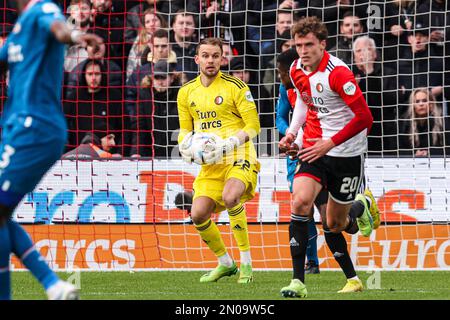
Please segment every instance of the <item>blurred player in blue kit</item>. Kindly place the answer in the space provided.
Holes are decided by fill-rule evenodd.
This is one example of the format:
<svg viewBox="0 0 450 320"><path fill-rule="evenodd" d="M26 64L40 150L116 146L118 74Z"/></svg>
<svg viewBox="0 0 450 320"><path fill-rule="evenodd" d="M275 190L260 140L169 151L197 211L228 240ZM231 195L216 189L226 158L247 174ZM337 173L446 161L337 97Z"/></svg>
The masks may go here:
<svg viewBox="0 0 450 320"><path fill-rule="evenodd" d="M19 224L11 219L15 209L25 195L33 190L45 174L62 155L67 136L67 127L61 105L61 93L63 77L64 45L74 43L84 46L92 46L96 51L103 40L93 34L83 34L70 28L65 22L65 18L57 5L48 0L17 0L15 3L20 16L0 52L0 68L2 73L8 69L9 73L9 85L1 122L3 129L0 147L0 299L11 299L11 284L9 268L10 254L14 253L44 287L50 300L79 299L79 294L75 287L59 279L35 248L28 234Z"/></svg>

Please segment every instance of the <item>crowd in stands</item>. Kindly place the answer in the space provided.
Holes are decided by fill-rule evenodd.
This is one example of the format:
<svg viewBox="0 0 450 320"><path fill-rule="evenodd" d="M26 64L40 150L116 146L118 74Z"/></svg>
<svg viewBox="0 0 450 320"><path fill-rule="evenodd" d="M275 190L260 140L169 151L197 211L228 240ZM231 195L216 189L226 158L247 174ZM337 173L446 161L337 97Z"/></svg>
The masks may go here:
<svg viewBox="0 0 450 320"><path fill-rule="evenodd" d="M294 46L290 33L291 26L303 16L317 16L325 22L329 33L327 50L347 63L354 73L374 117L374 124L368 138L369 156L422 156L447 155L450 151L450 4L444 0L392 0L388 1L366 0L250 0L244 1L222 0L152 0L130 1L95 0L61 0L56 2L61 6L74 29L101 36L105 42L99 51L74 45L67 48L64 67L63 106L69 129L67 152L72 155L82 145L96 145L104 152L94 152L99 158L119 157L150 157L165 158L179 155L176 149L178 129L176 97L180 86L196 77L199 72L194 60L197 44L200 39L211 36L221 37L224 41L221 70L237 77L248 84L257 104L262 130L257 142L259 156L278 154L277 144L279 137L275 127L276 101L280 82L276 69L276 56ZM11 31L17 17L11 0L1 0L0 15L3 19L0 31L0 45ZM7 79L2 79L1 98L3 103L6 94Z"/></svg>

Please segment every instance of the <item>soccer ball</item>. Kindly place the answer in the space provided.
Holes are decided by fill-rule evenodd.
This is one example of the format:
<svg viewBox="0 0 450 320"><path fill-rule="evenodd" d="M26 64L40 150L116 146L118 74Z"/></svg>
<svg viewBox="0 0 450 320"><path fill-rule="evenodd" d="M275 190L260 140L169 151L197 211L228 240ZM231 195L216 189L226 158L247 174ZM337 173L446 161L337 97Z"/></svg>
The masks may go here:
<svg viewBox="0 0 450 320"><path fill-rule="evenodd" d="M215 149L216 145L221 139L220 137L212 133L198 132L192 136L191 145L190 149L192 157L194 163L201 165L205 164L204 158L204 154L212 151Z"/></svg>

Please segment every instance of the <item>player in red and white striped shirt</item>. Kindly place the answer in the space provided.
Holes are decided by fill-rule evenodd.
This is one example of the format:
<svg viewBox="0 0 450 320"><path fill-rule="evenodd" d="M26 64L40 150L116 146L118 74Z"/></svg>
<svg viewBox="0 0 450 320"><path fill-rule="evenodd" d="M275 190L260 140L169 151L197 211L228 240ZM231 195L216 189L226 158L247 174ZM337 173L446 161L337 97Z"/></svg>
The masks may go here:
<svg viewBox="0 0 450 320"><path fill-rule="evenodd" d="M369 109L352 73L346 64L326 51L327 29L317 17L309 17L301 20L291 29L299 59L292 64L290 72L291 79L301 100L301 107L296 106L287 135L280 142L280 149L291 152L297 148L293 144L300 129L303 125L302 149L298 152L301 165L295 175L293 193L291 221L289 229L291 254L293 263L293 278L289 286L282 288L281 293L284 297L306 297L307 291L304 282L304 263L308 236L307 225L314 200L323 187L329 191L326 219L322 221L327 244L347 277L347 284L340 292L353 292L362 290L362 283L358 278L347 250L347 243L341 232L355 233L359 230L363 236L369 236L374 228L379 226L379 213L372 195L367 189L365 194L358 194L364 177L364 154L367 148L366 136L371 127L373 119Z"/></svg>

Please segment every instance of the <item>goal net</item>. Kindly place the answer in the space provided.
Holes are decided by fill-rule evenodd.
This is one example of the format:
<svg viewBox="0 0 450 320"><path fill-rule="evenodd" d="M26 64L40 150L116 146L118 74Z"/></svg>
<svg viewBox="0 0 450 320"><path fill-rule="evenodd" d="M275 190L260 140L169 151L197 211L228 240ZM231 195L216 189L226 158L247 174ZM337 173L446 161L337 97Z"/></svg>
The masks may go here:
<svg viewBox="0 0 450 320"><path fill-rule="evenodd" d="M67 47L64 67L63 106L69 129L66 160L59 160L34 191L25 197L15 212L14 219L23 224L48 262L54 269L112 270L203 269L215 266L217 259L201 240L187 211L176 207L175 200L184 192L190 192L201 167L184 163L179 156L177 147L178 121L176 98L179 87L194 78L198 71L194 59L196 42L205 37L218 36L225 40L221 70L239 77L248 84L257 104L262 129L255 141L261 166L255 198L246 204L253 263L256 269L291 269L288 227L290 219L290 194L286 177L286 157L278 151L279 134L275 117L280 83L276 69L276 59L281 52L293 46L290 36L290 26L303 16L317 16L325 22L329 33L327 50L347 63L354 73L374 117L374 125L368 137L368 149L365 165L366 184L372 190L382 214L382 224L368 239L358 235L346 235L349 251L358 270L436 270L450 269L450 162L450 118L448 104L450 97L450 6L447 1L281 1L180 0L176 1L64 1L57 1L74 28L102 36L106 45L98 52L74 46ZM323 270L339 268L325 242L319 214L316 209L315 218L318 231L317 243L320 266ZM232 257L239 260L239 252L230 229L227 212L213 215ZM18 13L4 1L0 9L2 40L12 31ZM1 95L2 107L6 96L7 79L3 78ZM86 153L81 144L98 146ZM13 268L22 269L17 259L12 261Z"/></svg>

